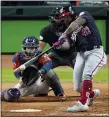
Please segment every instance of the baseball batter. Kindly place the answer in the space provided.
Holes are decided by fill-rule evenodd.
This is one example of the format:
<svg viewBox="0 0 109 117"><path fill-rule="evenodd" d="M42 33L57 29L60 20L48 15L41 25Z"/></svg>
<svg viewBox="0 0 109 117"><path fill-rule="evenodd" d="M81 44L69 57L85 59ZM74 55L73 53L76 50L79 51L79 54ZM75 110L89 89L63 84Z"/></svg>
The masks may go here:
<svg viewBox="0 0 109 117"><path fill-rule="evenodd" d="M94 97L96 97L100 92L98 89L94 90L92 90L92 81L93 77L101 67L105 64L106 64L106 56L102 46L101 37L98 29L95 23L94 19L89 12L85 11L81 12L82 13L76 14L72 9L72 7L62 7L60 11L60 19L63 20L68 27L66 30L59 39L59 42L61 42L63 40L65 40L68 35L71 35L70 41L71 40L74 42L78 53L77 52L76 62L74 68L74 90L81 93L81 97L76 104L76 105L73 106L68 108L67 111L71 112L86 111L89 109L88 105L91 105ZM59 45L60 47L60 43L59 43L58 47Z"/></svg>
<svg viewBox="0 0 109 117"><path fill-rule="evenodd" d="M32 58L38 55L42 52L39 47L39 43L38 39L34 36L28 36L23 40L22 45L22 52L17 53L13 56L12 60L13 64L13 70L14 70L20 66L21 71L16 73L15 74L16 78L20 79L19 80L19 83L12 88L8 88L10 89L4 91L1 95L1 99L5 101L16 101L20 98L26 96L32 95L37 96L47 96L49 91L49 87L51 87L54 92L55 95L57 96L61 96L63 101L64 99L65 101L65 97L63 89L56 74L51 70L52 66L52 61L48 56L47 54L46 54L42 56L33 63L33 64L26 68L25 67L23 64Z"/></svg>

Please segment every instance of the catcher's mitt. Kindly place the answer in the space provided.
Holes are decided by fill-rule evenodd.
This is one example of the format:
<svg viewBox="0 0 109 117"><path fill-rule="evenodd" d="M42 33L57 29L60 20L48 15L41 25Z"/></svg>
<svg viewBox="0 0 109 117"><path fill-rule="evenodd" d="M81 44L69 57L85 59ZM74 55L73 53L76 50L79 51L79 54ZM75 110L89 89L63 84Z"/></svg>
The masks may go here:
<svg viewBox="0 0 109 117"><path fill-rule="evenodd" d="M22 82L25 84L23 85L30 86L35 83L38 78L40 77L40 73L37 68L33 67L34 66L30 66L28 67L23 71L22 76Z"/></svg>

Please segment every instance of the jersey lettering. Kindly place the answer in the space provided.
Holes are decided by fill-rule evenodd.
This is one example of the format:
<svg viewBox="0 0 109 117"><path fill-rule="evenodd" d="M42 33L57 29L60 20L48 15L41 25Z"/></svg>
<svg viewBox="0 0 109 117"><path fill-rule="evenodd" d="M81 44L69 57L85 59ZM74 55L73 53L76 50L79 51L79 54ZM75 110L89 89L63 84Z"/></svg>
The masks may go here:
<svg viewBox="0 0 109 117"><path fill-rule="evenodd" d="M91 31L90 30L87 26L82 29L82 34L83 36L87 36L87 35L91 34Z"/></svg>
<svg viewBox="0 0 109 117"><path fill-rule="evenodd" d="M76 41L76 37L78 33L79 31L80 33L80 29L81 30L83 26L80 26L77 30L72 33L71 38L73 41Z"/></svg>

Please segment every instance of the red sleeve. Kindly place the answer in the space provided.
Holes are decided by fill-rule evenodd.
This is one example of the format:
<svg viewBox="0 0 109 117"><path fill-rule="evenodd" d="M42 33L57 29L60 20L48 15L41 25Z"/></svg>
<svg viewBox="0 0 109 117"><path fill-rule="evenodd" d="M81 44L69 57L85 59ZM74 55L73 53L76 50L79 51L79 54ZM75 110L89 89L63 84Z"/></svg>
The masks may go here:
<svg viewBox="0 0 109 117"><path fill-rule="evenodd" d="M18 59L19 54L17 53L13 56L12 60L13 64L13 70L14 70L20 66L21 65Z"/></svg>
<svg viewBox="0 0 109 117"><path fill-rule="evenodd" d="M43 56L39 58L39 63L43 65L47 62L50 61L51 61L51 60L47 54L44 54Z"/></svg>

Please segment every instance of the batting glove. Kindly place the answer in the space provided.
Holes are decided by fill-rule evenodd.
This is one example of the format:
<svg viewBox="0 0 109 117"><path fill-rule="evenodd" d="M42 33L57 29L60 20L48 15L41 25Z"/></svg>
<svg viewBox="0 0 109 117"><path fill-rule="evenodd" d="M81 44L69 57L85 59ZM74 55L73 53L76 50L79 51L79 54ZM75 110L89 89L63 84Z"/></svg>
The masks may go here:
<svg viewBox="0 0 109 117"><path fill-rule="evenodd" d="M61 47L60 41L53 43L54 50L55 49L60 49Z"/></svg>
<svg viewBox="0 0 109 117"><path fill-rule="evenodd" d="M53 47L56 49L61 49L61 45L65 42L66 38L66 35L62 35L59 39L59 41L54 43L53 42Z"/></svg>
<svg viewBox="0 0 109 117"><path fill-rule="evenodd" d="M59 38L58 40L63 44L63 43L67 38L68 37L64 34L62 34Z"/></svg>

